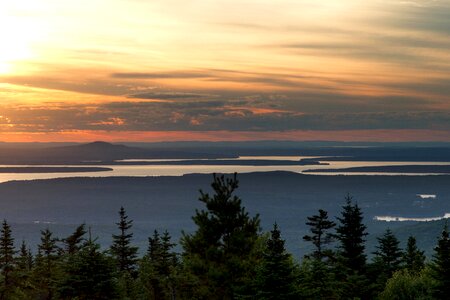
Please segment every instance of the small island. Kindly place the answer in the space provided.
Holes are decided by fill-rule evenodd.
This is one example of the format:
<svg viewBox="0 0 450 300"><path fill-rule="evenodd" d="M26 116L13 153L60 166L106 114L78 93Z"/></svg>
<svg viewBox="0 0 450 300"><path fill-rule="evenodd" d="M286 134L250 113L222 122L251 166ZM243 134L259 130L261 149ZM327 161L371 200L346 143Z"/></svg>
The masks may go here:
<svg viewBox="0 0 450 300"><path fill-rule="evenodd" d="M71 173L98 172L113 171L113 168L99 167L60 167L54 166L56 167L0 167L0 173Z"/></svg>

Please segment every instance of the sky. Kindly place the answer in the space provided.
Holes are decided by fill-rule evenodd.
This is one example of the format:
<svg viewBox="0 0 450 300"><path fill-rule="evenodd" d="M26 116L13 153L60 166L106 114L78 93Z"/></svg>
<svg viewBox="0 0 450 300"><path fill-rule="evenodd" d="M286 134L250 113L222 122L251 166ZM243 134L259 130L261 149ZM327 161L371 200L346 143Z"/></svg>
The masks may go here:
<svg viewBox="0 0 450 300"><path fill-rule="evenodd" d="M450 1L432 0L403 1L395 0L95 0L13 0L0 3L0 141L22 142L37 141L104 141L250 140L422 141L450 141Z"/></svg>

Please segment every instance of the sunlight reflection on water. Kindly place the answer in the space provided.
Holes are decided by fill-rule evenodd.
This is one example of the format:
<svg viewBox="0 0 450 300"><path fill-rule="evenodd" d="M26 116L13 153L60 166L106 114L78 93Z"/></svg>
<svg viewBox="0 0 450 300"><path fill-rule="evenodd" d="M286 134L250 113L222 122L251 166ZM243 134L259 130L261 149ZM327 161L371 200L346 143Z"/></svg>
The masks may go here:
<svg viewBox="0 0 450 300"><path fill-rule="evenodd" d="M88 167L101 167L112 168L112 171L94 172L78 172L56 173L4 173L0 174L0 183L15 180L28 180L78 177L97 177L124 176L122 177L137 176L141 177L150 176L181 176L186 174L199 173L203 174L218 173L247 173L254 172L287 171L301 173L306 170L312 169L348 168L353 167L376 166L423 165L450 165L450 162L393 162L371 161L322 161L330 164L328 165L290 165L282 166L278 165L270 166L249 166L239 165L239 160L245 159L286 160L298 160L311 157L290 156L286 157L278 156L274 157L270 156L262 157L241 157L236 159L236 165L91 165ZM446 175L444 174L422 173L374 173L370 172L347 173L343 172L329 173L316 173L310 172L308 175L334 176L339 175L438 175ZM0 165L0 167L31 167L27 165ZM55 167L47 165L34 165L33 167ZM73 165L64 165L59 167L81 167ZM150 161L148 160L138 160L141 161Z"/></svg>

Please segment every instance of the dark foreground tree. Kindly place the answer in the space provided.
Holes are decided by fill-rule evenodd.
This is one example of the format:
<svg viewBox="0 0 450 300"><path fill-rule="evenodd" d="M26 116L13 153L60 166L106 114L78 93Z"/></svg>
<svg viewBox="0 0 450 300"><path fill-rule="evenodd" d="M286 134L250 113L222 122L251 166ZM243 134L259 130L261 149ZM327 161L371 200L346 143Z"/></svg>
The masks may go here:
<svg viewBox="0 0 450 300"><path fill-rule="evenodd" d="M23 240L20 248L18 257L16 257L16 267L15 274L18 291L17 295L23 295L16 298L28 298L29 294L33 289L31 282L31 272L33 268L33 256L30 249L29 249L26 244Z"/></svg>
<svg viewBox="0 0 450 300"><path fill-rule="evenodd" d="M166 231L161 235L155 229L153 236L149 238L149 245L147 255L142 259L140 264L139 281L141 286L142 292L146 299L172 299L176 298L176 281L178 262L177 256L173 249L175 244L171 242L171 235Z"/></svg>
<svg viewBox="0 0 450 300"><path fill-rule="evenodd" d="M110 248L110 252L116 261L119 271L124 272L133 273L136 268L138 259L137 258L137 254L138 248L131 245L131 241L134 234L130 230L132 227L132 220L128 220L128 217L123 207L121 207L119 213L120 220L116 224L118 227L120 232L116 235L113 235L113 243Z"/></svg>
<svg viewBox="0 0 450 300"><path fill-rule="evenodd" d="M387 229L382 237L377 238L378 242L377 249L374 253L375 257L374 258L375 263L379 264L381 270L386 276L386 281L395 271L399 270L402 259L403 254L399 246L400 242L392 232L390 229Z"/></svg>
<svg viewBox="0 0 450 300"><path fill-rule="evenodd" d="M367 234L366 230L367 228L363 223L363 215L358 205L359 204L353 204L351 195L346 195L346 204L342 208L341 217L338 217L339 224L336 230L336 237L340 243L339 248L339 253L345 266L352 271L362 273L365 271L366 264L365 245L365 237Z"/></svg>
<svg viewBox="0 0 450 300"><path fill-rule="evenodd" d="M27 246L24 240L22 243L19 251L19 255L16 259L16 264L18 269L22 271L26 271L27 272L31 270L33 266L33 257L31 251Z"/></svg>
<svg viewBox="0 0 450 300"><path fill-rule="evenodd" d="M12 277L15 266L15 261L14 256L16 252L14 246L14 240L11 233L11 229L5 219L2 224L0 240L0 270L2 278L1 282L0 291L0 299L9 299L13 293L15 288L15 283Z"/></svg>
<svg viewBox="0 0 450 300"><path fill-rule="evenodd" d="M438 241L438 245L436 246L431 267L432 267L432 274L437 284L435 289L434 296L438 299L449 299L450 291L450 240L448 228L447 224L446 224Z"/></svg>
<svg viewBox="0 0 450 300"><path fill-rule="evenodd" d="M238 187L236 173L232 179L214 175L212 186L214 192L213 196L202 192L199 200L206 205L206 210L197 210L193 220L198 229L192 234L184 234L181 241L184 251L183 256L184 262L193 286L191 298L204 299L234 299L243 294L255 272L255 261L253 256L255 244L258 238L259 226L259 216L250 217L241 203L241 199L233 194Z"/></svg>
<svg viewBox="0 0 450 300"><path fill-rule="evenodd" d="M118 295L116 283L114 276L114 262L98 249L101 247L89 238L84 247L69 257L68 262L66 266L65 275L61 281L59 287L60 298L65 299L94 300L107 299L117 299Z"/></svg>
<svg viewBox="0 0 450 300"><path fill-rule="evenodd" d="M368 269L368 275L373 283L372 286L375 294L383 291L388 280L394 273L400 269L403 254L399 246L399 242L390 229L387 229L381 237L377 237L378 244L374 253L373 262Z"/></svg>
<svg viewBox="0 0 450 300"><path fill-rule="evenodd" d="M332 299L338 297L340 288L336 283L334 273L334 254L332 250L325 247L335 240L335 235L329 231L336 226L335 222L329 220L327 212L319 208L319 214L306 218L309 220L305 223L310 227L311 234L303 237L303 241L312 242L315 248L314 252L310 255L306 255L301 268L301 294L304 298L311 299Z"/></svg>
<svg viewBox="0 0 450 300"><path fill-rule="evenodd" d="M294 269L293 260L290 254L286 250L284 246L285 242L281 237L281 233L276 223L275 223L269 239L267 241L266 248L263 253L261 265L257 277L257 299L262 299L273 300L296 299L299 297L296 293Z"/></svg>
<svg viewBox="0 0 450 300"><path fill-rule="evenodd" d="M328 213L320 208L319 210L319 214L308 217L307 216L308 222L305 223L310 227L311 234L303 236L303 240L310 242L312 242L315 247L315 251L313 252L312 257L321 261L325 257L329 257L331 253L325 247L334 241L334 235L329 232L336 224L328 219Z"/></svg>
<svg viewBox="0 0 450 300"><path fill-rule="evenodd" d="M348 194L345 199L346 203L342 208L341 217L337 218L339 222L336 232L336 237L339 242L339 248L338 257L340 266L336 269L341 273L337 276L346 283L343 289L343 298L362 298L367 297L369 283L366 276L365 236L368 235L366 231L367 227L363 224L363 215L358 205L353 203L353 198Z"/></svg>
<svg viewBox="0 0 450 300"><path fill-rule="evenodd" d="M48 228L41 231L41 242L38 246L38 253L35 260L35 266L32 277L34 286L36 287L36 298L43 299L54 299L56 294L56 284L61 275L61 272L58 253L59 251L57 244L58 239L54 237L52 232Z"/></svg>
<svg viewBox="0 0 450 300"><path fill-rule="evenodd" d="M425 258L424 251L418 250L416 242L416 238L412 236L410 236L407 242L407 246L403 255L403 263L405 268L411 273L416 274L418 273L424 268L425 264Z"/></svg>
<svg viewBox="0 0 450 300"><path fill-rule="evenodd" d="M71 255L72 255L79 251L83 245L82 245L85 240L84 236L87 232L85 228L87 226L84 224L80 224L76 229L71 235L66 238L62 240L64 244L64 253Z"/></svg>

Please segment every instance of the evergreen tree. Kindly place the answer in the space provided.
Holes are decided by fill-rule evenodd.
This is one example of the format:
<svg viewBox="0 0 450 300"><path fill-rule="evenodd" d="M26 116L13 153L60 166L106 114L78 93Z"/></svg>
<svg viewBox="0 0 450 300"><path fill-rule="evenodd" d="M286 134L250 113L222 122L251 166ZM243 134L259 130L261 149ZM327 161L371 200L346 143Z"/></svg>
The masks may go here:
<svg viewBox="0 0 450 300"><path fill-rule="evenodd" d="M19 256L16 260L17 268L24 271L29 271L32 269L33 265L33 257L31 253L31 251L27 246L24 240L23 239L19 252Z"/></svg>
<svg viewBox="0 0 450 300"><path fill-rule="evenodd" d="M312 255L315 259L322 260L324 256L330 256L331 252L323 248L334 241L334 235L328 231L333 228L336 224L332 221L328 220L328 215L326 211L319 209L319 214L307 217L308 221L306 225L310 226L311 235L305 235L303 238L304 241L312 242L316 249L315 250Z"/></svg>
<svg viewBox="0 0 450 300"><path fill-rule="evenodd" d="M351 196L347 195L345 199L346 203L342 208L341 217L337 218L339 222L336 232L336 237L339 242L339 254L338 252L339 265L336 269L338 278L345 281L343 292L342 298L358 298L367 297L369 283L366 276L366 267L365 242L366 231L367 227L363 223L363 215L358 205L354 204Z"/></svg>
<svg viewBox="0 0 450 300"><path fill-rule="evenodd" d="M312 299L333 298L337 297L339 289L335 284L332 260L330 260L333 256L333 251L324 247L335 240L335 235L329 232L327 232L336 226L334 222L329 220L327 212L321 209L320 209L318 214L307 218L306 225L310 226L311 235L304 235L303 240L314 243L315 249L312 255L306 255L302 267L301 271L302 278L301 289L302 297ZM329 258L328 260L324 260L324 258Z"/></svg>
<svg viewBox="0 0 450 300"><path fill-rule="evenodd" d="M70 256L67 263L65 275L59 285L59 293L61 298L66 299L92 300L111 299L118 299L118 292L116 282L114 275L114 262L103 253L99 251L100 246L94 242L90 237L84 247Z"/></svg>
<svg viewBox="0 0 450 300"><path fill-rule="evenodd" d="M4 220L2 224L0 240L0 267L2 278L0 290L0 299L8 299L13 292L15 283L12 277L12 273L15 267L15 261L14 256L16 252L14 246L14 238L13 240L11 229L6 220Z"/></svg>
<svg viewBox="0 0 450 300"><path fill-rule="evenodd" d="M159 255L162 250L161 240L159 232L155 229L154 232L153 236L148 238L148 246L147 255L151 261L155 261L158 259Z"/></svg>
<svg viewBox="0 0 450 300"><path fill-rule="evenodd" d="M215 193L213 196L202 192L199 200L205 204L207 210L197 210L193 220L197 227L196 233L190 234L183 234L182 241L184 260L186 267L190 274L195 286L192 297L200 299L232 299L246 292L244 291L255 271L254 248L258 238L259 226L259 215L251 218L242 206L241 199L233 194L238 187L238 182L235 174L233 178L218 177L214 175L212 186Z"/></svg>
<svg viewBox="0 0 450 300"><path fill-rule="evenodd" d="M382 271L386 274L386 279L392 276L393 273L399 269L402 259L403 254L399 246L400 243L396 237L389 228L387 229L382 237L377 237L378 243L376 247L377 250L374 253L375 256L374 259L376 263L380 264Z"/></svg>
<svg viewBox="0 0 450 300"><path fill-rule="evenodd" d="M417 274L418 273L424 268L425 264L425 258L424 251L418 250L416 242L416 238L412 236L410 236L407 242L407 246L403 255L403 262L405 266L406 269L411 273Z"/></svg>
<svg viewBox="0 0 450 300"><path fill-rule="evenodd" d="M448 228L446 223L444 229L442 232L441 236L438 241L438 244L435 248L435 253L433 257L432 266L431 264L433 277L437 283L435 289L434 296L438 299L448 299L450 292L450 240Z"/></svg>
<svg viewBox="0 0 450 300"><path fill-rule="evenodd" d="M377 237L378 244L374 253L373 263L368 267L368 276L371 280L372 284L371 286L374 294L383 291L388 280L394 273L400 269L403 254L400 249L398 240L389 228L381 237Z"/></svg>
<svg viewBox="0 0 450 300"><path fill-rule="evenodd" d="M113 235L113 243L110 249L111 254L115 259L117 263L118 267L121 272L127 272L131 274L134 274L137 264L137 254L138 248L131 245L131 241L134 234L130 230L132 227L133 220L129 220L124 208L121 206L119 213L120 219L118 223L116 223L119 229L120 233L117 235Z"/></svg>
<svg viewBox="0 0 450 300"><path fill-rule="evenodd" d="M171 249L176 245L171 242L171 236L166 230L162 236L155 229L153 236L149 238L149 247L146 255L141 262L139 278L142 288L143 286L145 298L156 299L173 299L176 291L175 283L176 270L178 263L176 254Z"/></svg>
<svg viewBox="0 0 450 300"><path fill-rule="evenodd" d="M258 270L257 281L257 299L266 300L273 299L271 300L297 299L295 284L294 267L291 255L287 253L284 245L285 241L281 237L281 233L276 223L275 223L270 237L267 241L266 249L263 254L260 270Z"/></svg>
<svg viewBox="0 0 450 300"><path fill-rule="evenodd" d="M339 253L343 260L344 265L351 270L357 272L361 273L365 271L366 261L366 256L364 252L365 248L365 237L367 234L366 230L367 228L363 223L363 215L358 205L352 203L353 199L350 195L346 195L346 205L342 207L341 217L338 217L339 224L336 230L336 238L340 243L339 247L340 251Z"/></svg>
<svg viewBox="0 0 450 300"><path fill-rule="evenodd" d="M161 237L161 252L160 256L161 258L161 262L159 268L159 273L164 276L168 276L171 274L172 268L176 266L177 264L177 256L172 250L175 245L175 244L171 242L171 237L168 231L166 230Z"/></svg>
<svg viewBox="0 0 450 300"><path fill-rule="evenodd" d="M41 242L38 246L38 254L35 260L35 267L33 270L32 278L37 289L38 298L50 300L56 298L56 283L61 274L60 272L58 260L59 256L58 253L60 249L56 244L58 240L57 238L53 237L53 233L48 229L41 230Z"/></svg>
<svg viewBox="0 0 450 300"><path fill-rule="evenodd" d="M17 288L20 290L18 294L23 296L17 298L29 298L28 293L34 289L31 283L31 273L33 266L33 257L30 249L28 249L26 244L23 240L19 251L19 255L16 259L16 265L17 267L15 271L15 276L17 279Z"/></svg>
<svg viewBox="0 0 450 300"><path fill-rule="evenodd" d="M64 253L66 253L70 255L74 254L80 250L82 246L84 239L85 241L84 236L87 232L85 228L85 224L84 223L80 225L76 228L76 229L71 235L61 241L64 243Z"/></svg>
<svg viewBox="0 0 450 300"><path fill-rule="evenodd" d="M299 289L300 297L297 299L341 299L340 295L342 294L343 286L343 282L337 280L333 269L334 265L328 263L317 258L305 257L302 262L299 277Z"/></svg>

